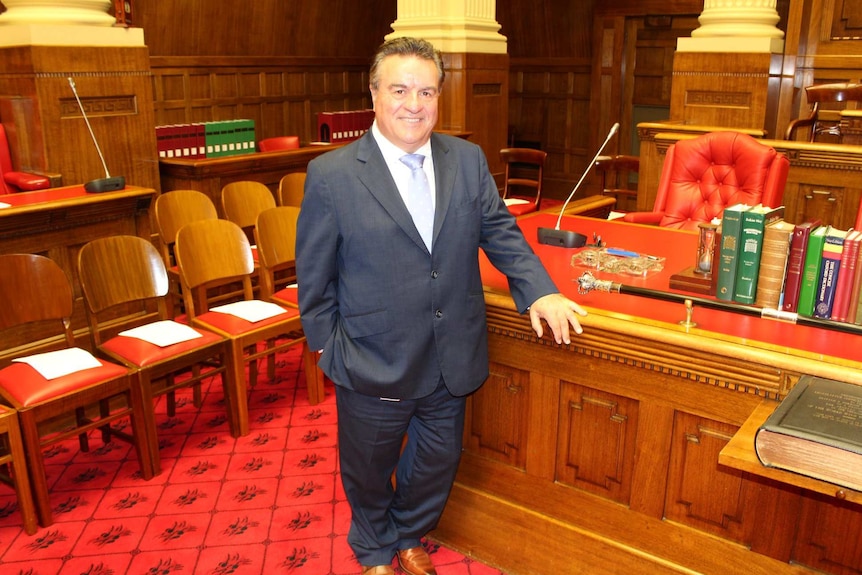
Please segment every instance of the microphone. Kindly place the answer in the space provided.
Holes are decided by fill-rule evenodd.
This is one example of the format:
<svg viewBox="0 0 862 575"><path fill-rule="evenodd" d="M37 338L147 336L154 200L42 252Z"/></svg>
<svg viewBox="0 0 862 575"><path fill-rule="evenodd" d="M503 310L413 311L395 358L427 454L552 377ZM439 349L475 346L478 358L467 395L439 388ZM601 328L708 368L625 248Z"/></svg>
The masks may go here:
<svg viewBox="0 0 862 575"><path fill-rule="evenodd" d="M568 204L572 199L578 190L587 175L610 140L619 129L619 123L615 123L612 127L600 148L574 187L561 209L554 228L544 228L540 227L537 231L539 243L549 245L570 248L581 247L586 244L586 236L572 231L560 230L561 219Z"/></svg>
<svg viewBox="0 0 862 575"><path fill-rule="evenodd" d="M85 191L93 193L97 193L124 189L125 185L125 178L122 176L116 176L112 177L109 172L103 155L97 140L92 129L88 118L77 92L74 80L70 76L67 79L74 95L100 159L105 173L105 177L92 180L84 184Z"/></svg>

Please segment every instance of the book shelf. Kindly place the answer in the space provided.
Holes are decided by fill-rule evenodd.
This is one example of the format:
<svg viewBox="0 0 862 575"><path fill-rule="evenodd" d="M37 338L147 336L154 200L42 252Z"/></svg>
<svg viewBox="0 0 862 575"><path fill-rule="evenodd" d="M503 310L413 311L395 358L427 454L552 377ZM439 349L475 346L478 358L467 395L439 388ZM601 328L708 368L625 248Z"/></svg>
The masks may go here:
<svg viewBox="0 0 862 575"><path fill-rule="evenodd" d="M756 455L754 445L754 439L756 432L778 405L778 402L771 400L763 400L756 408L737 432L720 452L719 457L719 463L735 469L782 483L857 504L862 505L862 493L848 488L795 473L762 465Z"/></svg>

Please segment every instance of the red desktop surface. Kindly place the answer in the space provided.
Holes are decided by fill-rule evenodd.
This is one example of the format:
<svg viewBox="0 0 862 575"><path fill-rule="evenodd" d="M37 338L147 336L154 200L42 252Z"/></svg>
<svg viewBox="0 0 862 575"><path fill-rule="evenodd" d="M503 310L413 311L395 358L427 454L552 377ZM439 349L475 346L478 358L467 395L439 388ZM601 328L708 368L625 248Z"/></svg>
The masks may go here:
<svg viewBox="0 0 862 575"><path fill-rule="evenodd" d="M631 286L689 295L695 298L714 299L706 296L669 289L670 276L695 265L698 233L568 215L562 219L560 229L582 233L591 244L595 233L599 235L606 246L666 258L662 271L649 273L646 277L595 272L597 278ZM631 315L633 322L641 318L667 323L677 329L686 330L677 324L686 317L683 303L669 302L642 296L594 291L579 295L577 280L586 269L571 266L572 256L588 248L564 248L539 244L536 230L540 227L555 227L557 216L549 214L538 214L534 216L519 219L519 224L527 239L548 270L561 292L583 306L625 317ZM698 333L711 332L822 355L862 362L862 340L859 335L701 307L695 305L693 317ZM508 292L506 278L491 265L483 254L480 262L484 284L491 288Z"/></svg>

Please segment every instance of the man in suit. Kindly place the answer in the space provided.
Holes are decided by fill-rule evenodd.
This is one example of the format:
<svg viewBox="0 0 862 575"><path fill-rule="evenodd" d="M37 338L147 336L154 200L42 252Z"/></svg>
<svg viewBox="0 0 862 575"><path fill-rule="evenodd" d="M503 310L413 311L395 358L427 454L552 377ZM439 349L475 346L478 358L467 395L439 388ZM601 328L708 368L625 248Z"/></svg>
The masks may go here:
<svg viewBox="0 0 862 575"><path fill-rule="evenodd" d="M433 133L444 72L440 54L426 41L403 37L382 44L370 69L370 86L375 112L373 129L356 141L310 162L297 232L297 275L302 323L309 345L321 351L319 366L335 384L341 474L352 517L348 539L365 575L393 575L392 557L408 575L433 575L437 573L420 539L438 523L460 460L466 396L477 389L488 376L487 330L482 282L478 265L479 247L509 279L512 296L521 312L529 310L532 327L541 338L545 320L557 343L570 343L570 329L582 332L577 316L586 314L580 306L561 295L528 244L501 199L480 147L460 139ZM413 215L415 191L424 189L426 206ZM401 159L406 154L421 154L420 167L408 167ZM397 467L394 487L390 476Z"/></svg>

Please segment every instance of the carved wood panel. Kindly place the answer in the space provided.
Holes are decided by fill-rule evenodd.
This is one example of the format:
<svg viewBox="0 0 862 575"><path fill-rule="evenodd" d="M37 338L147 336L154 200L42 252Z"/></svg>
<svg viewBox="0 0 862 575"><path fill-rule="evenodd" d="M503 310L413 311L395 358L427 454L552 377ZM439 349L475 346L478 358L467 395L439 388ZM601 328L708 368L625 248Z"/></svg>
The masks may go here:
<svg viewBox="0 0 862 575"><path fill-rule="evenodd" d="M719 453L737 430L736 426L706 419L678 411L674 423L665 514L666 518L736 541L743 542L746 501L746 486L740 474L719 467L717 462Z"/></svg>
<svg viewBox="0 0 862 575"><path fill-rule="evenodd" d="M529 372L492 362L490 369L490 375L483 387L468 399L465 423L466 437L465 448L478 454L524 470L526 466L527 428L529 400Z"/></svg>
<svg viewBox="0 0 862 575"><path fill-rule="evenodd" d="M564 381L561 391L559 420L560 424L557 451L557 481L607 497L622 504L628 504L631 491L632 470L634 465L638 416L638 402L632 399Z"/></svg>
<svg viewBox="0 0 862 575"><path fill-rule="evenodd" d="M862 573L862 516L859 512L859 505L831 500L829 505L815 499L805 498L803 502L799 525L799 533L793 558L796 562L831 573L838 573L842 575L853 575ZM829 533L842 533L842 545L835 545L834 537L830 537Z"/></svg>

